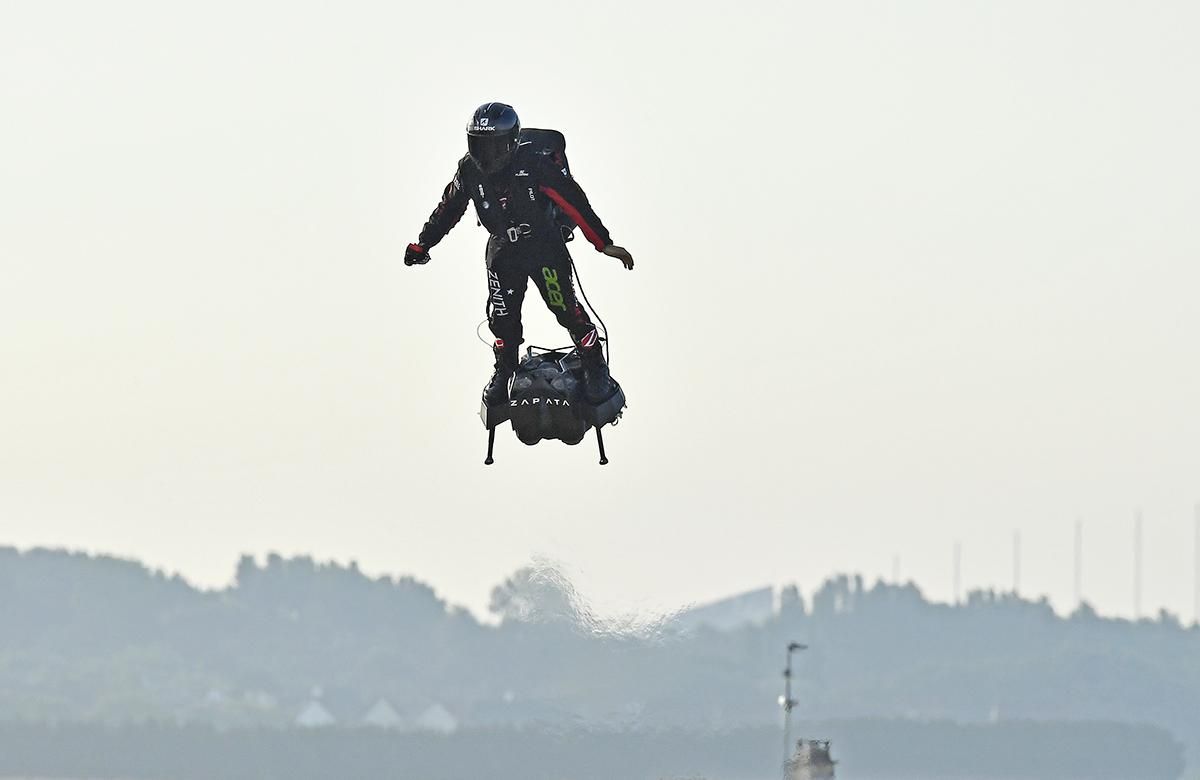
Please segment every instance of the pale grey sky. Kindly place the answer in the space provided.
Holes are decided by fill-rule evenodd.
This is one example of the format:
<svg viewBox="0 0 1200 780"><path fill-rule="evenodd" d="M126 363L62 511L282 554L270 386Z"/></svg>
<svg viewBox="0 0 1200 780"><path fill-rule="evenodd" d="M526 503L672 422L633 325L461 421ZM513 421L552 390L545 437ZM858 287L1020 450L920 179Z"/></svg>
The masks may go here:
<svg viewBox="0 0 1200 780"><path fill-rule="evenodd" d="M537 9L493 3L0 2L0 544L63 546L135 556L208 585L228 582L239 552L305 553L423 577L451 600L482 610L490 586L535 554L560 561L602 610L660 610L771 582L798 581L806 592L836 570L890 576L893 559L934 598L951 596L953 540L963 540L965 586L1010 586L1012 532L1024 536L1023 589L1070 607L1072 524L1085 520L1085 595L1107 613L1131 611L1133 512L1145 512L1145 607L1192 614L1192 513L1200 494L1200 231L1200 47L1200 6L1190 2L1009 2L691 3L562 3ZM630 395L627 417L607 438L612 464L598 469L592 445L527 447L502 434L494 467L485 470L477 399L491 360L473 332L483 310L482 232L468 215L422 269L400 263L465 147L462 129L474 106L491 99L514 103L526 124L565 130L574 171L617 240L637 256L635 273L575 243L585 287L613 332L614 371ZM527 332L535 343L564 342L548 313L527 305Z"/></svg>

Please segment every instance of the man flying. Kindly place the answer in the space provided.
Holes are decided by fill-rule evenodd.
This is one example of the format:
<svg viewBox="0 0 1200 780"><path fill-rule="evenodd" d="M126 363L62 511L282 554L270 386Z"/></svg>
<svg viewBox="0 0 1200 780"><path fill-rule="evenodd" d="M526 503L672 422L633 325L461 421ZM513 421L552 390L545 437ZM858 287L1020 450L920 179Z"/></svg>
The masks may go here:
<svg viewBox="0 0 1200 780"><path fill-rule="evenodd" d="M520 121L512 106L495 102L477 108L467 128L469 153L460 160L455 174L416 240L405 252L405 265L427 264L430 251L464 215L468 200L473 201L478 220L490 233L486 251L489 326L494 336L495 372L482 393L487 406L502 404L508 400L508 385L518 366L518 352L522 337L521 307L529 278L533 280L542 298L562 326L568 330L583 362L585 393L590 402L602 402L613 390L596 327L576 299L571 272L571 260L565 243L570 231L561 229L556 217L577 225L595 249L620 260L628 270L633 268L633 258L626 249L612 244L609 233L591 207L585 194L570 175L562 154L548 154L536 144L522 138Z"/></svg>

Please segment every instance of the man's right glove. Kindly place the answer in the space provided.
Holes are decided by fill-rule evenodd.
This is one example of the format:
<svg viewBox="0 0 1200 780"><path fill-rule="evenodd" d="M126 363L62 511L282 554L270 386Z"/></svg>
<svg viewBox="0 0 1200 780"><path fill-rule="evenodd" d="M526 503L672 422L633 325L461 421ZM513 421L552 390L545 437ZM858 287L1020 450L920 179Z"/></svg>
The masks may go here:
<svg viewBox="0 0 1200 780"><path fill-rule="evenodd" d="M430 257L427 249L416 243L410 243L406 250L404 258L404 265L409 266L419 264L425 264L429 262Z"/></svg>

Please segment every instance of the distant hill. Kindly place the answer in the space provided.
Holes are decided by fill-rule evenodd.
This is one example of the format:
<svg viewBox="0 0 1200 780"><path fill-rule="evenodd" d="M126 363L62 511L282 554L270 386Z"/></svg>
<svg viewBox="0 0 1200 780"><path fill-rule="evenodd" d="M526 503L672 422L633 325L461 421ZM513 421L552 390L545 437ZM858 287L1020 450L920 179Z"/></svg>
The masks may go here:
<svg viewBox="0 0 1200 780"><path fill-rule="evenodd" d="M1086 607L1063 619L1045 603L989 592L973 593L961 607L930 603L914 585L866 585L859 577L832 578L807 605L792 588L772 616L727 630L665 625L625 633L592 617L565 581L549 572L525 569L497 587L491 602L500 625L485 625L412 578L369 578L355 567L270 556L263 562L242 558L232 587L208 592L130 561L57 551L0 549L0 695L6 720L128 722L151 719L225 727L289 725L315 697L339 725L357 724L382 698L410 725L436 705L465 728L586 725L608 727L736 729L776 726L782 647L793 638L812 647L799 657L796 683L802 714L833 718L942 719L970 724L1012 720L1113 721L1159 725L1189 744L1193 758L1200 754L1200 628L1186 628L1170 615L1134 622L1100 617Z"/></svg>

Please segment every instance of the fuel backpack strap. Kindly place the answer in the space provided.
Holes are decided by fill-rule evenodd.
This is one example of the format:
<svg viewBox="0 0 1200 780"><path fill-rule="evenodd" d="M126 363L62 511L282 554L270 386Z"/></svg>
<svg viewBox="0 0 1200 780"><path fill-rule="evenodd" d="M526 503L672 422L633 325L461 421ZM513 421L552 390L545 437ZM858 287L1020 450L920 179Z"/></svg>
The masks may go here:
<svg viewBox="0 0 1200 780"><path fill-rule="evenodd" d="M587 239L598 251L602 251L610 242L607 238L606 229L603 236L591 223L595 222L603 231L603 226L599 221L584 197L582 204L594 219L590 222L576 206L571 203L565 196L552 187L543 184L539 189L554 201L564 213L580 228ZM582 190L576 187L581 195Z"/></svg>

